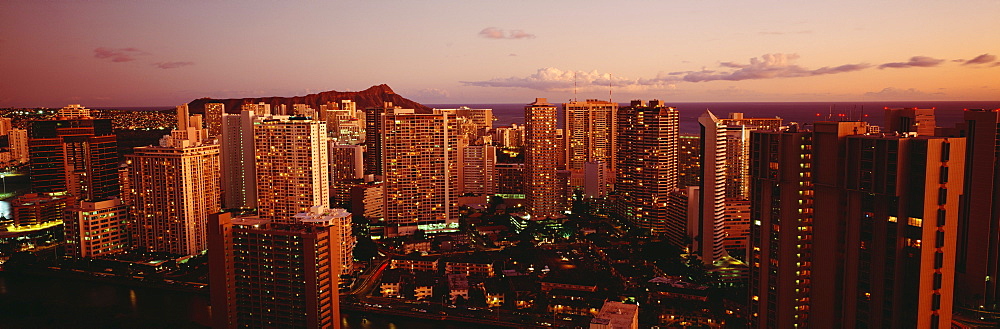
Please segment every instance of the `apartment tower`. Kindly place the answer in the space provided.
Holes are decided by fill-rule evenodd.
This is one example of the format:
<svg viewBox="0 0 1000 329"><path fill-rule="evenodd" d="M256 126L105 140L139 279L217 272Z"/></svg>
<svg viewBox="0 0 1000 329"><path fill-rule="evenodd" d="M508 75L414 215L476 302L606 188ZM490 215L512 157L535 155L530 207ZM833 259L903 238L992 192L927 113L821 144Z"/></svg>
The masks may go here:
<svg viewBox="0 0 1000 329"><path fill-rule="evenodd" d="M566 166L570 173L569 187L574 190L583 188L587 179L596 179L586 175L585 166L586 162L601 162L605 164L606 175L600 175L607 179L599 183L611 187L615 185L613 180L615 171L617 127L616 123L618 108L618 104L608 101L590 99L583 102L576 101L562 104L564 115L564 131L566 151Z"/></svg>
<svg viewBox="0 0 1000 329"><path fill-rule="evenodd" d="M270 220L255 218L232 218L230 213L211 214L208 225L209 237L209 272L213 310L213 328L340 328L338 273L342 243L335 224L322 218L282 224Z"/></svg>
<svg viewBox="0 0 1000 329"><path fill-rule="evenodd" d="M524 188L527 214L536 219L553 218L562 217L566 200L557 172L560 153L556 129L556 107L544 98L536 98L535 102L527 105L525 109L525 181Z"/></svg>
<svg viewBox="0 0 1000 329"><path fill-rule="evenodd" d="M90 110L75 104L58 110L55 119L32 121L29 131L28 142L30 158L30 172L32 188L35 192L57 192L66 191L82 200L104 200L119 194L119 184L117 172L119 161L116 136L113 131L111 119L98 119L91 117Z"/></svg>
<svg viewBox="0 0 1000 329"><path fill-rule="evenodd" d="M257 209L257 181L255 164L254 123L257 113L246 107L238 114L223 114L220 140L221 154L223 205L225 209Z"/></svg>
<svg viewBox="0 0 1000 329"><path fill-rule="evenodd" d="M292 216L298 213L308 212L311 207L329 205L330 199L329 168L327 135L325 122L310 119L306 117L286 116L257 117L253 126L254 132L255 164L257 188L257 201L258 217L280 223L287 223L293 220Z"/></svg>
<svg viewBox="0 0 1000 329"><path fill-rule="evenodd" d="M725 233L724 229L725 221L726 173L726 161L727 149L726 126L711 111L707 111L698 118L701 128L701 148L700 167L702 172L698 200L698 219L694 226L698 229L692 239L692 251L698 254L704 263L709 264L727 255L724 246Z"/></svg>
<svg viewBox="0 0 1000 329"><path fill-rule="evenodd" d="M188 118L187 104L178 107L178 128L162 138L158 146L136 147L134 154L126 156L129 165L128 180L132 190L131 200L137 233L137 249L148 252L162 252L180 255L194 255L206 249L206 232L207 216L220 211L220 158L218 145L202 143L206 137L199 115Z"/></svg>
<svg viewBox="0 0 1000 329"><path fill-rule="evenodd" d="M677 189L677 146L679 131L679 111L672 107L665 107L661 101L653 100L647 105L639 100L633 100L630 106L619 110L617 114L619 133L617 152L617 179L616 190L620 196L622 215L627 220L647 234L672 236L671 242L681 246L684 240L686 222L686 215L678 218L672 224L671 207L668 201L673 190Z"/></svg>
<svg viewBox="0 0 1000 329"><path fill-rule="evenodd" d="M455 117L444 113L420 114L398 109L390 113L381 113L382 129L380 147L381 160L385 195L385 211L388 236L413 234L418 229L430 233L458 231L458 178L460 169L460 139L455 129Z"/></svg>

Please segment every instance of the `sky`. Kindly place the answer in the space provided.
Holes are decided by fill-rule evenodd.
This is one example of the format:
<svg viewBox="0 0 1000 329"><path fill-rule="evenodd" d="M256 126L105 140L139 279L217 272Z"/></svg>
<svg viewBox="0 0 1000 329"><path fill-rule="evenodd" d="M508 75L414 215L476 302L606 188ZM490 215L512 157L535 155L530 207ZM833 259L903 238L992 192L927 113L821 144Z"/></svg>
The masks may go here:
<svg viewBox="0 0 1000 329"><path fill-rule="evenodd" d="M355 1L91 0L83 1L0 0L0 107L58 107L78 103L90 107L178 105L200 97L227 98L304 95L328 90L353 91L384 83L406 98L429 104L528 103L541 96L557 102L573 99L610 99L622 102L638 98L682 102L771 101L1000 100L1000 29L996 24L1000 0L818 1L681 1L651 0L597 1L375 0Z"/></svg>

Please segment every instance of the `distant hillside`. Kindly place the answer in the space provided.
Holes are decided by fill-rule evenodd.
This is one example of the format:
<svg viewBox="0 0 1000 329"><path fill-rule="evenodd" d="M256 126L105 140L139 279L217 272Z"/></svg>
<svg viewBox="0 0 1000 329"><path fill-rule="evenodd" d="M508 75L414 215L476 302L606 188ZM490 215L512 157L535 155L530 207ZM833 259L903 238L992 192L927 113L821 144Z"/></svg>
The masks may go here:
<svg viewBox="0 0 1000 329"><path fill-rule="evenodd" d="M431 113L431 108L405 98L397 94L388 85L383 84L374 86L362 91L354 92L348 92L328 91L304 96L284 97L269 97L234 99L220 99L202 98L194 100L188 103L191 113L204 113L204 104L209 103L223 103L227 113L240 113L242 104L263 102L269 104L274 108L278 105L285 104L290 110L293 104L306 104L318 110L320 106L329 102L337 102L347 99L357 102L357 109L362 110L366 108L383 106L384 102L391 102L396 106L404 108L415 109L417 113Z"/></svg>

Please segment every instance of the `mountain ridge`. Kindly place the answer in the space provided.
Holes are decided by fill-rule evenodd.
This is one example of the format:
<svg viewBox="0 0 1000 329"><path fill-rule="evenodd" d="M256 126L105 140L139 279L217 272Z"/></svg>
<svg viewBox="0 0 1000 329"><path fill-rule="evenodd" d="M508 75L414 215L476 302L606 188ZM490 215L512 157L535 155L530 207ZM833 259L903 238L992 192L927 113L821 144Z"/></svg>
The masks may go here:
<svg viewBox="0 0 1000 329"><path fill-rule="evenodd" d="M361 91L351 92L327 91L301 96L283 97L279 96L225 99L201 98L193 100L188 104L191 113L203 114L205 103L224 103L226 113L240 113L242 104L254 104L262 102L270 104L273 109L281 105L286 105L290 110L294 104L305 104L317 110L324 104L331 102L339 102L346 99L357 103L356 107L360 110L376 107L382 107L386 101L396 106L414 109L416 113L432 113L431 108L406 98L396 93L387 84L378 84Z"/></svg>

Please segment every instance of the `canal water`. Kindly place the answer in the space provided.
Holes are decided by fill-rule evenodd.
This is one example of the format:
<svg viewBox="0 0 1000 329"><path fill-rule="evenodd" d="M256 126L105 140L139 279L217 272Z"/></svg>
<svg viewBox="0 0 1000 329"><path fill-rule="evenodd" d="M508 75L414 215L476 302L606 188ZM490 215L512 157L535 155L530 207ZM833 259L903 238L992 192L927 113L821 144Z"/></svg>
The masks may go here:
<svg viewBox="0 0 1000 329"><path fill-rule="evenodd" d="M208 296L193 293L141 287L131 287L109 283L74 280L43 276L30 276L0 271L0 328L209 328L210 318ZM459 323L442 323L438 321L349 312L342 312L341 320L343 329L426 329L433 328L456 329L470 327Z"/></svg>

